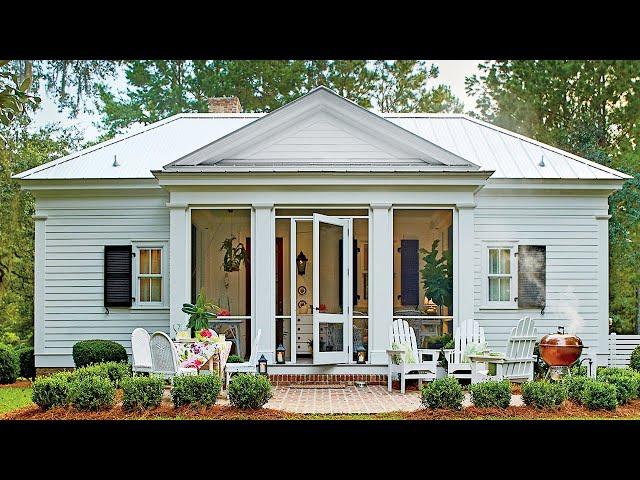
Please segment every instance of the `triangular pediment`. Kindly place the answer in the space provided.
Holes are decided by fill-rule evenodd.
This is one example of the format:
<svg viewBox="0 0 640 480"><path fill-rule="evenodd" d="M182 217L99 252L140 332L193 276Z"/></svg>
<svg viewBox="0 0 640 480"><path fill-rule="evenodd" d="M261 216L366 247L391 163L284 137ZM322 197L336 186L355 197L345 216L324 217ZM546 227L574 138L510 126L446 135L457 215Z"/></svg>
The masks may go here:
<svg viewBox="0 0 640 480"><path fill-rule="evenodd" d="M248 125L197 150L166 166L164 170L177 171L199 167L204 170L215 167L286 166L339 165L344 167L369 165L392 166L452 167L456 169L476 170L478 166L412 133L336 94L325 88L319 88Z"/></svg>

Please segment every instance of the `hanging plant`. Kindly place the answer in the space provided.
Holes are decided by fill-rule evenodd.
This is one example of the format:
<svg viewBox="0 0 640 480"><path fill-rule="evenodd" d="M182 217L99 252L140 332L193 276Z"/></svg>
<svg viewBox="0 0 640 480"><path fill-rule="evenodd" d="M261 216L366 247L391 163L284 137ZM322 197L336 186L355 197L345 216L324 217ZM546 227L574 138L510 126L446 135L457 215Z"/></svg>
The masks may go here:
<svg viewBox="0 0 640 480"><path fill-rule="evenodd" d="M422 282L425 289L425 295L441 307L446 306L451 310L453 301L453 277L452 272L453 262L453 258L451 250L444 251L442 256L438 257L438 248L439 240L435 240L432 245L431 250L419 249L423 255L424 266L421 271Z"/></svg>
<svg viewBox="0 0 640 480"><path fill-rule="evenodd" d="M224 240L220 249L221 251L225 251L223 266L225 272L233 272L238 271L241 263L246 261L247 255L246 249L242 243L237 243L234 247L233 242L236 238L234 235Z"/></svg>

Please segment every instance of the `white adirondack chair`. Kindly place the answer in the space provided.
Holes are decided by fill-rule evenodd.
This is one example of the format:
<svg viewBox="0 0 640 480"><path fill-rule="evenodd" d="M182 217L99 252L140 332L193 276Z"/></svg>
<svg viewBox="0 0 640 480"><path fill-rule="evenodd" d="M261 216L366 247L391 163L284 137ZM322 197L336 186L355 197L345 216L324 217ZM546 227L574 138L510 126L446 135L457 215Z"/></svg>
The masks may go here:
<svg viewBox="0 0 640 480"><path fill-rule="evenodd" d="M535 359L533 355L535 343L537 339L535 323L530 317L523 317L512 330L507 345L504 359L500 362L496 362L496 375L489 377L487 373L480 374L480 381L490 378L498 380L507 379L513 382L521 382L533 380L534 366Z"/></svg>
<svg viewBox="0 0 640 480"><path fill-rule="evenodd" d="M150 342L150 335L144 328L135 328L131 335L132 359L132 370L134 375L137 373L148 373L152 372L152 362Z"/></svg>
<svg viewBox="0 0 640 480"><path fill-rule="evenodd" d="M227 363L225 367L226 377L226 387L228 388L232 373L249 373L256 374L258 348L258 344L261 336L261 329L258 329L253 344L249 361L241 363Z"/></svg>
<svg viewBox="0 0 640 480"><path fill-rule="evenodd" d="M445 351L446 358L448 363L448 376L452 376L459 379L471 379L471 366L470 362L462 362L468 343L485 343L485 337L484 330L479 326L478 322L471 319L466 320L468 321L461 322L455 330L454 335L455 346L454 350Z"/></svg>
<svg viewBox="0 0 640 480"><path fill-rule="evenodd" d="M179 360L177 351L175 346L168 335L160 330L152 334L150 339L152 366L152 373L161 375L165 378L171 379L177 375L197 375L199 371L195 368L187 368L179 366Z"/></svg>
<svg viewBox="0 0 640 480"><path fill-rule="evenodd" d="M429 349L418 349L414 330L406 320L396 319L392 324L389 331L390 345L391 350L387 350L388 356L388 391L392 392L392 377L396 374L400 374L401 393L405 394L405 381L408 379L418 379L420 388L423 380L434 380L436 377L439 350ZM394 343L400 345L404 344L409 345L417 361L414 363L409 363L405 361L406 353L399 353L399 351L393 350ZM431 360L423 360L423 355L431 355ZM394 363L394 358L399 358L399 364Z"/></svg>

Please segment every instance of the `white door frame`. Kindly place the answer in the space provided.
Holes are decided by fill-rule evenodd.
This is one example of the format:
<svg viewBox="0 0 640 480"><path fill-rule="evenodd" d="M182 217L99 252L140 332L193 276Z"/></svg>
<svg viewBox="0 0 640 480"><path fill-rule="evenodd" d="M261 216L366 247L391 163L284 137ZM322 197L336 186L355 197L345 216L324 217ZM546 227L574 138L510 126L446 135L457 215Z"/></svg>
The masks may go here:
<svg viewBox="0 0 640 480"><path fill-rule="evenodd" d="M313 290L312 294L313 300L313 364L327 364L348 363L351 349L349 342L351 336L350 332L351 302L352 297L349 293L351 289L351 264L352 246L351 235L352 231L351 224L351 219L346 219L314 213L313 218ZM324 223L342 227L342 259L342 313L322 313L319 308L320 302L319 296L320 268L320 223ZM338 323L343 325L343 350L338 352L321 352L319 346L320 330L320 323Z"/></svg>

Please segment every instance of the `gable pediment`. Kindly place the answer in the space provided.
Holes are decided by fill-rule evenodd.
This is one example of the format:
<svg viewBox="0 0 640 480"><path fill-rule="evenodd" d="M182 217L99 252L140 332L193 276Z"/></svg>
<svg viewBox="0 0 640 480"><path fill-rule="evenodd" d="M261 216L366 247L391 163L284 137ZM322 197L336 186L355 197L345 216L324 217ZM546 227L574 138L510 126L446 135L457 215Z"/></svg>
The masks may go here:
<svg viewBox="0 0 640 480"><path fill-rule="evenodd" d="M291 166L338 165L343 167L368 165L387 166L453 167L477 170L478 166L410 132L324 88L319 88L250 124L165 166L165 170L176 171L198 167L204 170L215 167Z"/></svg>

